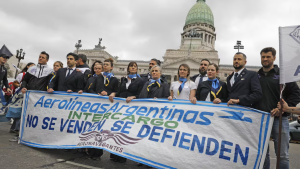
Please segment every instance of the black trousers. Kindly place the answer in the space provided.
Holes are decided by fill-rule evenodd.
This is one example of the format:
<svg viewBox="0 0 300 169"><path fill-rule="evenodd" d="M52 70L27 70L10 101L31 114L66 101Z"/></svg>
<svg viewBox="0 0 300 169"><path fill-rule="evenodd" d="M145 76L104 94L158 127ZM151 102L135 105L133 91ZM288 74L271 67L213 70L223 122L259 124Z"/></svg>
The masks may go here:
<svg viewBox="0 0 300 169"><path fill-rule="evenodd" d="M89 148L88 149L88 154L93 157L101 157L103 154L103 149Z"/></svg>
<svg viewBox="0 0 300 169"><path fill-rule="evenodd" d="M115 160L118 161L126 161L126 158L120 156L110 153L110 158Z"/></svg>

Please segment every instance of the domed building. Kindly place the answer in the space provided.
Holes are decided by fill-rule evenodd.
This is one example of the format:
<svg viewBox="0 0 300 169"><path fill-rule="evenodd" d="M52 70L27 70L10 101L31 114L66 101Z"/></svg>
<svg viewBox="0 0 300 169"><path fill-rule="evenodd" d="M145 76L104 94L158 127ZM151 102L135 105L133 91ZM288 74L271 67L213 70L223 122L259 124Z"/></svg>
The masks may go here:
<svg viewBox="0 0 300 169"><path fill-rule="evenodd" d="M199 74L199 68L201 60L205 58L210 60L211 63L214 63L220 66L220 71L219 76L221 80L225 81L227 76L233 71L232 65L219 65L220 59L218 53L215 49L215 44L217 36L215 32L213 12L207 4L205 0L197 0L196 4L190 9L187 15L183 29L183 33L180 34L181 42L179 49L167 49L163 57L162 67L164 76L166 75L169 82L177 81L177 74L178 68L180 64L185 63L189 65L191 69L191 75ZM101 46L101 40L98 45L96 45L94 49L80 50L78 52L87 55L90 67L95 60L99 60L103 61L108 58L113 58L115 62L113 72L117 78L121 79L120 78L127 75L127 66L131 60L119 60L118 57L114 57L105 51L105 47ZM145 61L137 61L139 68L139 74L143 74L148 73L148 67L150 60ZM248 69L256 71L260 68L256 66L247 66L247 70Z"/></svg>

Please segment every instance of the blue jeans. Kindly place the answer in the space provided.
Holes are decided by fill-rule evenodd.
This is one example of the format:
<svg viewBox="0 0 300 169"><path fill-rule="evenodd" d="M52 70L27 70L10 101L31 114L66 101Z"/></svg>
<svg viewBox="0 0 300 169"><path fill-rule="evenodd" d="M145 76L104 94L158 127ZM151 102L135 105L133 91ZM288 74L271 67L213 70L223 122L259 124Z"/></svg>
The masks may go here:
<svg viewBox="0 0 300 169"><path fill-rule="evenodd" d="M289 169L289 152L288 154L289 146L289 124L288 117L282 117L282 124L281 143L280 161L279 165L281 166L278 168L283 169ZM274 141L274 145L276 157L277 155L278 145L279 127L279 118L275 118L274 120L273 127L271 133L272 137ZM270 169L270 161L269 146L268 148L264 165L263 169Z"/></svg>

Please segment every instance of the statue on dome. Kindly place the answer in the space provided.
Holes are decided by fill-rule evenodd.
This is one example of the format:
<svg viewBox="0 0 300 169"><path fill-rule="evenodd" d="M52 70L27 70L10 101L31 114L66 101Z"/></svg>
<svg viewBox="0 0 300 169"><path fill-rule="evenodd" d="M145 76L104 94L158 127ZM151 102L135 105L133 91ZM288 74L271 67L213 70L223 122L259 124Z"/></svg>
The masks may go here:
<svg viewBox="0 0 300 169"><path fill-rule="evenodd" d="M99 40L98 45L95 45L95 49L98 50L104 50L105 48L105 46L101 46L102 38L99 38Z"/></svg>
<svg viewBox="0 0 300 169"><path fill-rule="evenodd" d="M101 46L102 38L99 38L99 41L98 46Z"/></svg>

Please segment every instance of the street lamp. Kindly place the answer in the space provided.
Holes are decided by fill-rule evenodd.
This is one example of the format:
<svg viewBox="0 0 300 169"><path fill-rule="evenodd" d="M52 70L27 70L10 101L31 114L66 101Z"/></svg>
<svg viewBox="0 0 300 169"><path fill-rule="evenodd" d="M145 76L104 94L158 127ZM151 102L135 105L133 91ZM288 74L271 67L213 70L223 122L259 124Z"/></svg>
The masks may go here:
<svg viewBox="0 0 300 169"><path fill-rule="evenodd" d="M25 51L24 53L22 48L19 50L17 50L16 58L18 59L18 63L17 67L19 68L20 60L24 59L25 53L26 55ZM15 79L16 79L18 72L18 71L16 68Z"/></svg>
<svg viewBox="0 0 300 169"><path fill-rule="evenodd" d="M75 46L77 50L77 54L78 54L78 50L82 47L81 40L78 40L78 43L75 44Z"/></svg>
<svg viewBox="0 0 300 169"><path fill-rule="evenodd" d="M193 36L194 37L199 37L200 35L195 29L191 29L191 30L188 35L191 37L190 46L188 51L188 55L190 55L191 51L191 45Z"/></svg>
<svg viewBox="0 0 300 169"><path fill-rule="evenodd" d="M241 43L241 41L237 41L237 43L235 47L234 45L234 49L238 49L238 53L240 49L244 49L244 47Z"/></svg>

